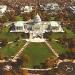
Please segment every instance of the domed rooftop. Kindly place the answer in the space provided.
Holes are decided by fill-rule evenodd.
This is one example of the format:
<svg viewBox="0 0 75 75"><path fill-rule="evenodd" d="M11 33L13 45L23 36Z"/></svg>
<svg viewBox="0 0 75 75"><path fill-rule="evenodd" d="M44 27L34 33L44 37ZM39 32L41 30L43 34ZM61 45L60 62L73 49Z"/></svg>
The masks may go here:
<svg viewBox="0 0 75 75"><path fill-rule="evenodd" d="M41 21L41 19L38 13L37 14L34 18L34 23L40 23Z"/></svg>

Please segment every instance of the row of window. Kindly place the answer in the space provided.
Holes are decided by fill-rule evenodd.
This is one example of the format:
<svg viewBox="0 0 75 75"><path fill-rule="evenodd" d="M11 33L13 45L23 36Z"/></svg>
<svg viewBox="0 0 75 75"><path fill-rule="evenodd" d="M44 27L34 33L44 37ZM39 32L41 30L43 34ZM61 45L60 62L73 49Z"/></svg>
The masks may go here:
<svg viewBox="0 0 75 75"><path fill-rule="evenodd" d="M14 29L19 30L23 30L23 27L19 26L15 26L17 27ZM52 30L53 29L58 30L58 27L51 27ZM38 30L37 29L39 30L41 28L36 27L38 28L35 27L34 29ZM28 30L32 30L31 26L30 28L29 26ZM50 27L48 27L48 31L50 28ZM25 29L27 28L25 27L24 27Z"/></svg>

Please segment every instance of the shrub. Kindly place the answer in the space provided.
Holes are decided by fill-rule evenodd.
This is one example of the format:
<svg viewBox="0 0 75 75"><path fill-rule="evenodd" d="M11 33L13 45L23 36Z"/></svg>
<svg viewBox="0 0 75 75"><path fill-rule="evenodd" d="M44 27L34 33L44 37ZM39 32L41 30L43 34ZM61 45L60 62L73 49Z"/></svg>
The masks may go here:
<svg viewBox="0 0 75 75"><path fill-rule="evenodd" d="M4 47L7 43L7 40L5 39L0 39L0 47Z"/></svg>

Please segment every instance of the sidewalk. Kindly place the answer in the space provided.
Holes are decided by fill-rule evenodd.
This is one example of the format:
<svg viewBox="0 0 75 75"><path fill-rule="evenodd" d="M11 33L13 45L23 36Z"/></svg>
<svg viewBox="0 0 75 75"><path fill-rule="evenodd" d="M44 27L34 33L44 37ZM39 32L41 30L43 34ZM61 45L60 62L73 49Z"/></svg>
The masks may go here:
<svg viewBox="0 0 75 75"><path fill-rule="evenodd" d="M47 41L45 41L46 44L54 54L56 57L59 57L58 53L57 53Z"/></svg>
<svg viewBox="0 0 75 75"><path fill-rule="evenodd" d="M16 60L20 55L27 46L28 46L29 42L26 42L26 43L19 51L14 57L12 60Z"/></svg>

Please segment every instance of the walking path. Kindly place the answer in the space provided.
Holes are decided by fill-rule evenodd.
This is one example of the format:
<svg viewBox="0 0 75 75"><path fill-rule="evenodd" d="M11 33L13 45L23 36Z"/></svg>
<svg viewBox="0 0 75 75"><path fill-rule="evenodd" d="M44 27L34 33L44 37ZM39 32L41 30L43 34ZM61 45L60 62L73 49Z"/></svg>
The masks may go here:
<svg viewBox="0 0 75 75"><path fill-rule="evenodd" d="M45 41L46 44L54 54L56 57L59 57L58 53L57 53L47 41Z"/></svg>
<svg viewBox="0 0 75 75"><path fill-rule="evenodd" d="M25 68L20 68L23 70L34 71L48 71L52 69L53 68L41 69L37 69Z"/></svg>
<svg viewBox="0 0 75 75"><path fill-rule="evenodd" d="M20 52L17 52L17 53L12 60L16 60L21 54L28 45L30 42L26 42L24 46L18 51ZM41 69L37 69L27 68L20 68L23 70L33 71L31 72L36 71L48 71L52 69L52 68ZM54 54L56 57L59 57L58 53L57 53L47 41L45 41L46 44ZM57 66L54 68L58 68L58 65L63 62L70 62L68 61L72 62L71 61L71 60L66 59L62 60L59 59L57 63ZM1 63L6 62L5 60L2 60L0 61ZM74 63L75 63L75 59L74 61L72 61ZM10 41L10 43L11 43L11 42ZM7 68L7 67L6 66L6 68ZM10 69L10 68L9 67L9 69Z"/></svg>
<svg viewBox="0 0 75 75"><path fill-rule="evenodd" d="M48 71L52 69L52 68L41 69L37 69L25 68L20 68L23 70L33 71L31 72L36 71ZM72 61L67 59L61 60L59 59L57 63L57 66L54 68L58 68L59 64L63 62L72 62Z"/></svg>
<svg viewBox="0 0 75 75"><path fill-rule="evenodd" d="M26 43L19 51L14 57L12 60L16 60L20 55L27 46L28 46L29 42L26 42Z"/></svg>

